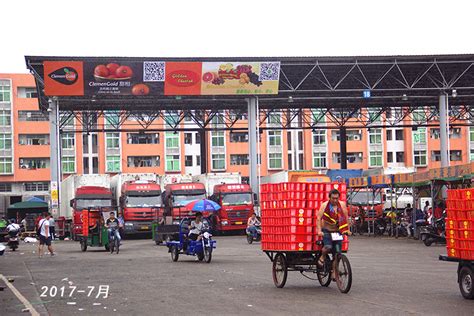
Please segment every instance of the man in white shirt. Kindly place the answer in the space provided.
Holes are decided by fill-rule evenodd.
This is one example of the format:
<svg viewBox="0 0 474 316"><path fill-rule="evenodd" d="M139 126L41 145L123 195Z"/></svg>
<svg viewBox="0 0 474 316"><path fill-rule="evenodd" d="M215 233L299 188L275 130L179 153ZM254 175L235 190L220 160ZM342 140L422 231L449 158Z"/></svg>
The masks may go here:
<svg viewBox="0 0 474 316"><path fill-rule="evenodd" d="M9 235L13 237L13 236L17 235L20 230L20 226L19 225L15 223L15 219L11 219L9 224L6 229L9 234Z"/></svg>
<svg viewBox="0 0 474 316"><path fill-rule="evenodd" d="M46 244L51 255L52 256L56 255L55 254L52 247L51 242L52 238L50 234L50 226L49 221L51 217L51 214L47 213L47 214L46 218L41 219L39 223L38 224L38 228L40 229L39 242L39 249L38 247L39 258L42 258L44 245Z"/></svg>

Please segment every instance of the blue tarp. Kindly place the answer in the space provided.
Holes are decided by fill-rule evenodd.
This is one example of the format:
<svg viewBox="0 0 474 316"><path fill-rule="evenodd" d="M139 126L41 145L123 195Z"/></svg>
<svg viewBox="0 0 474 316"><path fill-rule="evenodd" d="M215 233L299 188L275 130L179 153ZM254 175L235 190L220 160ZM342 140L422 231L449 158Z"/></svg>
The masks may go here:
<svg viewBox="0 0 474 316"><path fill-rule="evenodd" d="M362 169L332 169L327 171L326 175L330 177L331 181L339 181L343 179L347 183L350 178L362 177Z"/></svg>

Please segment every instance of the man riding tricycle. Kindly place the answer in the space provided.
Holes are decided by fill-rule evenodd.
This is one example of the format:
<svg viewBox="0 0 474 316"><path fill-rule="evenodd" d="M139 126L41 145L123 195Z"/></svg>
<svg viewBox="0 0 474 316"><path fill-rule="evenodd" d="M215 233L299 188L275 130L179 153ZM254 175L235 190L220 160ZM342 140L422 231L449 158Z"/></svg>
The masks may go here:
<svg viewBox="0 0 474 316"><path fill-rule="evenodd" d="M212 212L217 210L221 207L215 203L206 199L194 201L188 204L187 207L190 212L197 212L192 216L181 220L179 225L176 225L177 233L177 240L166 241L166 245L171 253L171 257L173 261L178 261L179 255L182 254L197 256L197 260L209 263L212 258L212 252L216 247L216 241L212 240L212 235L210 231L209 219L203 217L202 210L206 213Z"/></svg>
<svg viewBox="0 0 474 316"><path fill-rule="evenodd" d="M86 251L88 247L103 247L108 251L114 251L119 252L120 236L118 232L119 224L118 220L115 217L115 212L112 208L108 207L106 208L90 208L83 210L81 215L82 225L82 233L79 237L82 251Z"/></svg>

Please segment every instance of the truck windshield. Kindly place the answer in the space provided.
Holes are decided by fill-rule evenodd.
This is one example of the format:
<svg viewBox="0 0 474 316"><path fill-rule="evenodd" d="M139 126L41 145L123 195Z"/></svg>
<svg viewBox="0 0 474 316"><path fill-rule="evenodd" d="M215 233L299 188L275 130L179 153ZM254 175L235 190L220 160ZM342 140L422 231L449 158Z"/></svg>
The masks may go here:
<svg viewBox="0 0 474 316"><path fill-rule="evenodd" d="M143 208L148 207L161 207L162 203L161 196L127 196L126 202L126 206L129 207Z"/></svg>
<svg viewBox="0 0 474 316"><path fill-rule="evenodd" d="M249 193L232 193L228 194L224 194L222 200L222 205L247 205L252 203L252 195Z"/></svg>
<svg viewBox="0 0 474 316"><path fill-rule="evenodd" d="M76 199L76 208L79 209L87 209L90 207L110 207L112 206L111 199Z"/></svg>
<svg viewBox="0 0 474 316"><path fill-rule="evenodd" d="M173 195L174 199L173 200L173 206L183 206L187 205L190 201L207 198L206 197L204 193L200 194L184 195Z"/></svg>
<svg viewBox="0 0 474 316"><path fill-rule="evenodd" d="M359 192L355 193L355 192L349 196L347 200L349 204L360 205L365 205L369 202L370 206L372 204L380 204L382 203L381 194L379 193L375 195L375 200L372 192Z"/></svg>

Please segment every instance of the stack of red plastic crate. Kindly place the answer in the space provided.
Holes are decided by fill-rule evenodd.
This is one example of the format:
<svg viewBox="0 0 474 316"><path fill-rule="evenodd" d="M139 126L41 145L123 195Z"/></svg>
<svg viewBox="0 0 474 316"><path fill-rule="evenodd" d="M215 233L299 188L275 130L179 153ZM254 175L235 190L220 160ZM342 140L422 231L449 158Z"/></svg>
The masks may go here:
<svg viewBox="0 0 474 316"><path fill-rule="evenodd" d="M447 209L446 228L447 250L448 256L468 260L474 260L474 189L454 189L452 190L448 190Z"/></svg>
<svg viewBox="0 0 474 316"><path fill-rule="evenodd" d="M318 239L316 227L316 219L317 213L322 203L327 200L329 191L334 188L338 189L341 193L341 200L346 201L346 187L345 183L310 183L288 182L289 183L266 184L261 185L261 194L262 246L262 250L295 251L308 251L319 250L321 247L315 244ZM347 252L348 246L348 241L346 237L343 243L343 250Z"/></svg>

